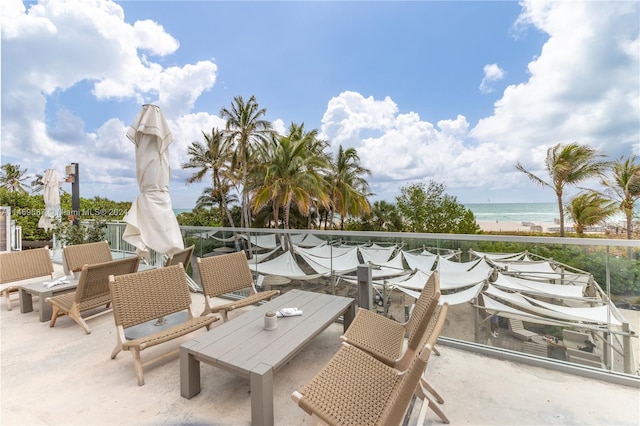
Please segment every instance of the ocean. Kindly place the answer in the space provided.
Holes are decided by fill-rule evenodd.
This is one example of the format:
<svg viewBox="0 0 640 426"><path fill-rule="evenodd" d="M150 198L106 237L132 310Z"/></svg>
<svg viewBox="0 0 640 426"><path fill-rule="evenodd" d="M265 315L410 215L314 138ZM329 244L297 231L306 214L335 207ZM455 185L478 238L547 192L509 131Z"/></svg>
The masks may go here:
<svg viewBox="0 0 640 426"><path fill-rule="evenodd" d="M558 206L556 203L478 203L476 204L465 204L465 206L473 212L477 222L548 222L553 223L555 219L559 219Z"/></svg>
<svg viewBox="0 0 640 426"><path fill-rule="evenodd" d="M512 221L549 222L553 222L555 218L558 218L557 204L553 203L478 203L476 204L466 204L465 207L469 208L474 214L478 222ZM192 209L182 209L173 209L176 215L183 212L188 212Z"/></svg>
<svg viewBox="0 0 640 426"><path fill-rule="evenodd" d="M543 222L552 223L559 218L557 203L471 203L464 206L473 212L477 222L532 222L536 223ZM608 220L609 222L624 221L623 215L618 215ZM192 211L190 209L173 209L176 214Z"/></svg>

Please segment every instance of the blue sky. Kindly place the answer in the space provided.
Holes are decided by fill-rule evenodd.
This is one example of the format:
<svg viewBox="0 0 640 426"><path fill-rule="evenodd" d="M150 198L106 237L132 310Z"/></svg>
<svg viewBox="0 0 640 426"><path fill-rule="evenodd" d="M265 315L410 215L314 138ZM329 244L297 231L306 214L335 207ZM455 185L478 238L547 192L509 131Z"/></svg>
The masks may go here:
<svg viewBox="0 0 640 426"><path fill-rule="evenodd" d="M575 141L593 146L614 159L640 153L640 2L418 2L299 2L137 1L115 2L94 0L26 2L4 0L0 10L2 69L2 124L0 163L19 163L33 175L53 167L62 174L66 163L79 162L81 170L81 196L133 201L138 193L135 175L134 146L124 136L143 102L160 105L176 139L170 149L172 169L171 194L174 208L191 208L207 183L184 185L190 172L180 169L191 141L202 141L201 130L225 126L217 113L239 94L246 99L254 95L278 130L294 122L319 130L335 150L339 145L356 148L364 165L374 172L369 180L376 199L394 200L402 186L416 182L440 181L461 203L555 201L552 191L538 188L513 167L517 160L542 177L545 150L556 143Z"/></svg>

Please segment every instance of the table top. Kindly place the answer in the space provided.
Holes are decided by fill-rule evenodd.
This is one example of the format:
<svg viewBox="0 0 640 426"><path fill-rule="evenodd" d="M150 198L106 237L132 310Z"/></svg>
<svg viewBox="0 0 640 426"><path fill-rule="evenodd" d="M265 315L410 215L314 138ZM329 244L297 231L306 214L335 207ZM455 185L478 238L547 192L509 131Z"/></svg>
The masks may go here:
<svg viewBox="0 0 640 426"><path fill-rule="evenodd" d="M78 280L71 277L67 277L70 283L59 284L49 288L45 286L45 283L52 282L59 278L52 279L48 278L38 282L34 282L20 285L18 287L31 292L43 293L44 292L57 292L76 288L78 284Z"/></svg>
<svg viewBox="0 0 640 426"><path fill-rule="evenodd" d="M305 291L295 289L279 296L264 304L241 314L231 320L195 337L191 342L182 345L199 360L224 368L240 375L247 376L255 369L266 365L276 370L282 366L309 342L355 303L354 299L350 298ZM264 312L295 307L303 311L303 315L279 318L276 330L264 330Z"/></svg>

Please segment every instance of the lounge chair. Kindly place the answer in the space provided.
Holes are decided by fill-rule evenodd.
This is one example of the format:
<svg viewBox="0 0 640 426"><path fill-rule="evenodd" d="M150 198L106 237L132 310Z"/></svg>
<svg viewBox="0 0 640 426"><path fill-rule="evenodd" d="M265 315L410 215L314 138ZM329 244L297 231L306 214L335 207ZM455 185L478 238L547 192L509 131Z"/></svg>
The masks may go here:
<svg viewBox="0 0 640 426"><path fill-rule="evenodd" d="M99 242L89 243L67 246L63 248L63 264L64 272L68 275L75 270L81 269L86 264L94 264L107 262L113 260L109 245L107 241L101 241Z"/></svg>
<svg viewBox="0 0 640 426"><path fill-rule="evenodd" d="M197 264L205 300L205 308L202 316L211 313L219 313L224 322L228 321L228 312L241 307L247 306L271 299L279 294L279 290L272 290L260 292L256 291L251 271L249 267L245 253L242 251L233 253L203 258L197 258ZM248 289L249 294L241 299L221 305L212 306L210 298L219 297L228 293L243 291Z"/></svg>
<svg viewBox="0 0 640 426"><path fill-rule="evenodd" d="M10 295L18 292L18 284L30 279L39 278L54 278L54 269L48 247L43 248L11 252L0 252L0 295L4 296L6 306L8 311L12 309L12 303L17 300Z"/></svg>
<svg viewBox="0 0 640 426"><path fill-rule="evenodd" d="M144 349L161 344L186 335L202 328L209 329L212 323L219 320L218 316L210 315L194 317L191 306L192 302L185 272L181 264L160 268L129 274L109 277L109 284L117 333L117 343L110 357L114 360L120 351L127 350L132 354L139 387L144 384L143 369L140 353ZM125 335L126 330L135 326L153 321L160 317L165 317L179 312L186 312L187 316L186 320L168 328L161 328L156 332L129 340ZM176 349L158 357L163 358L177 351Z"/></svg>
<svg viewBox="0 0 640 426"><path fill-rule="evenodd" d="M79 280L76 292L66 293L47 298L46 301L52 305L52 316L50 322L50 327L54 327L58 316L66 314L82 327L86 334L90 334L91 330L85 321L89 318L83 318L80 314L104 305L105 309L109 308L111 301L109 286L109 275L120 275L132 273L137 271L140 258L136 256L97 264L84 265Z"/></svg>
<svg viewBox="0 0 640 426"><path fill-rule="evenodd" d="M185 272L188 268L190 263L191 257L194 251L195 245L192 245L176 253L170 258L165 262L165 266L169 266L176 265L182 263Z"/></svg>
<svg viewBox="0 0 640 426"><path fill-rule="evenodd" d="M538 336L538 334L529 330L525 329L522 320L516 319L511 319L511 317L508 321L509 330L512 335L517 338L523 341L530 341L533 336Z"/></svg>
<svg viewBox="0 0 640 426"><path fill-rule="evenodd" d="M566 347L566 356L568 361L588 366L599 368L603 368L603 363L601 355L599 354L590 334L572 330L564 329L563 332L563 342ZM592 352L587 352L579 348L585 347L587 341L591 342L594 348Z"/></svg>
<svg viewBox="0 0 640 426"><path fill-rule="evenodd" d="M408 321L404 323L400 323L369 310L359 308L353 321L341 339L350 344L368 352L379 360L392 367L401 368L400 364L404 350L405 336L407 340L407 349L416 350L440 297L439 273L435 270L429 277L416 302Z"/></svg>
<svg viewBox="0 0 640 426"><path fill-rule="evenodd" d="M169 266L176 265L182 263L186 273L187 272L195 247L196 246L192 245L174 254L173 257L167 259L164 266ZM187 280L189 284L191 291L196 292L201 292L202 290L198 284L194 282L192 278L187 274Z"/></svg>
<svg viewBox="0 0 640 426"><path fill-rule="evenodd" d="M434 326L433 332L426 343L413 353L406 369L399 370L384 363L356 347L344 342L339 350L314 378L300 389L292 394L292 398L304 411L313 416L316 421L332 425L366 424L373 425L401 425L414 394L424 396L420 386L420 379L426 367L429 356L444 324L445 315L442 315Z"/></svg>

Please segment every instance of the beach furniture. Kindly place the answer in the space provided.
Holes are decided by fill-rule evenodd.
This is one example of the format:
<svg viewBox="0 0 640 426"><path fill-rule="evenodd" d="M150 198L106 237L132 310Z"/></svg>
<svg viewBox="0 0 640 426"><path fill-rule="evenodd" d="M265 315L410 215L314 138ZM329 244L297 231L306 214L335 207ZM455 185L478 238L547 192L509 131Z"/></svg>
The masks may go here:
<svg viewBox="0 0 640 426"><path fill-rule="evenodd" d="M401 371L382 362L370 354L344 342L340 349L314 377L298 391L292 393L292 399L318 422L333 425L362 424L379 425L402 425L414 394L423 399L430 400L420 382L430 355L445 322L447 305L443 305L443 315L439 315L429 335L422 336L423 343L410 357L407 367Z"/></svg>
<svg viewBox="0 0 640 426"><path fill-rule="evenodd" d="M508 321L510 334L519 339L523 341L530 341L533 336L538 336L538 334L529 330L525 329L522 320L516 319L509 319Z"/></svg>
<svg viewBox="0 0 640 426"><path fill-rule="evenodd" d="M213 313L219 313L225 322L228 321L228 312L238 308L255 304L271 299L281 293L277 290L272 290L257 292L254 283L251 271L249 267L245 253L242 251L238 252L197 259L198 270L205 299L205 308L202 315ZM238 292L248 290L248 295L238 300L220 305L213 306L210 299L229 293Z"/></svg>
<svg viewBox="0 0 640 426"><path fill-rule="evenodd" d="M25 283L26 280L37 278L53 278L54 274L54 269L48 247L12 252L0 252L0 294L4 297L7 310L11 310L13 302L18 299L11 298L11 294L17 293L19 289L18 285Z"/></svg>
<svg viewBox="0 0 640 426"><path fill-rule="evenodd" d="M97 264L84 265L79 278L77 287L75 292L66 293L49 297L45 300L52 305L52 315L49 326L53 328L59 315L67 315L82 327L86 334L92 333L85 320L94 316L83 318L82 313L99 308L104 305L105 310L110 307L111 299L109 288L109 275L115 276L137 272L140 258L136 256Z"/></svg>
<svg viewBox="0 0 640 426"><path fill-rule="evenodd" d="M563 342L566 347L566 355L567 361L598 368L602 368L603 364L601 356L594 344L590 334L566 329L563 332ZM594 347L592 352L588 352L580 349L587 345L587 341L591 342Z"/></svg>
<svg viewBox="0 0 640 426"><path fill-rule="evenodd" d="M176 265L181 263L186 272L188 268L195 246L196 245L192 245L176 253L170 258L166 261L165 266L169 266Z"/></svg>
<svg viewBox="0 0 640 426"><path fill-rule="evenodd" d="M109 245L107 241L96 242L67 246L63 248L63 264L64 272L68 275L75 270L81 268L87 264L93 264L107 262L113 260Z"/></svg>
<svg viewBox="0 0 640 426"><path fill-rule="evenodd" d="M369 310L359 308L351 325L341 338L345 342L366 351L379 360L390 366L398 368L402 360L405 338L407 338L407 350L415 351L434 311L440 296L439 273L434 271L429 276L412 310L408 321L401 323Z"/></svg>
<svg viewBox="0 0 640 426"><path fill-rule="evenodd" d="M143 367L140 353L144 349L168 342L203 328L209 329L212 323L219 320L218 316L210 315L194 317L191 306L192 302L185 272L181 264L124 275L108 277L116 328L117 343L111 355L113 360L122 349L132 354L139 387L144 384ZM186 319L180 321L175 324L164 327L158 325L144 326L161 317L166 317L179 313L186 313ZM176 346L174 351L163 354L155 359L163 358L179 350ZM128 330L136 337L128 338L125 334Z"/></svg>

